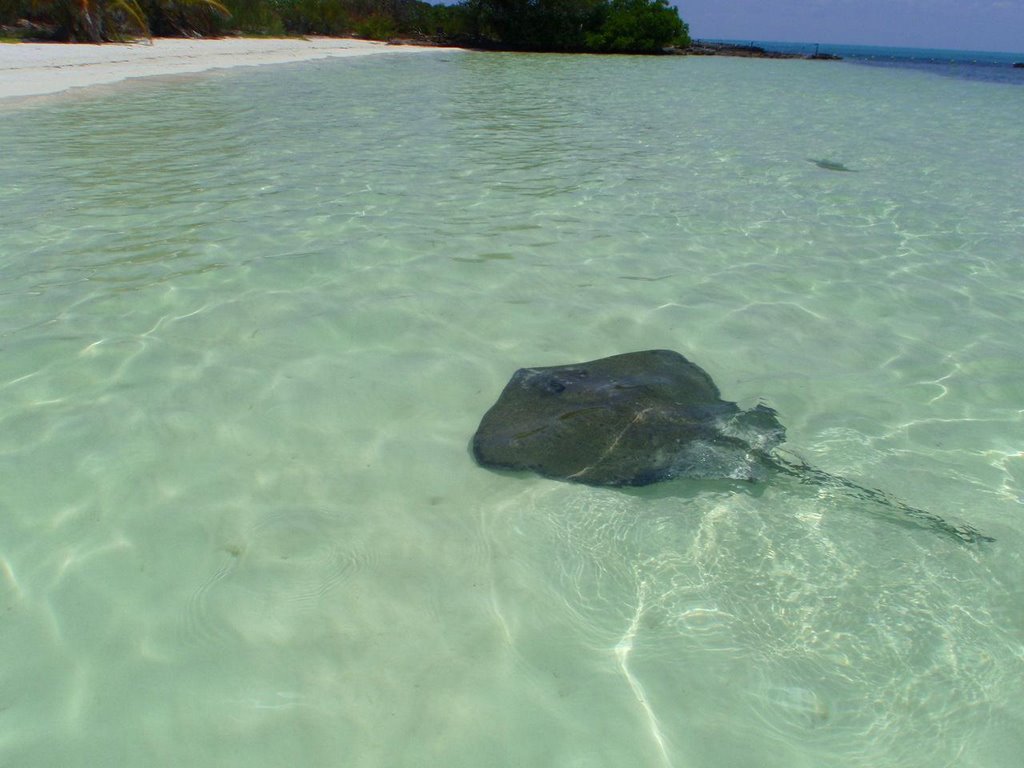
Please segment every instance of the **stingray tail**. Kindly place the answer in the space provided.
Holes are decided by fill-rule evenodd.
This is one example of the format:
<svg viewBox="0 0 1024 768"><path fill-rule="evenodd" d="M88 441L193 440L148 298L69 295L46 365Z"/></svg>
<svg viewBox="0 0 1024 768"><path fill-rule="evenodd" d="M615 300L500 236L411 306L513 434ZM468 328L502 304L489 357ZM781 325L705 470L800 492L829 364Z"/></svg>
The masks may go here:
<svg viewBox="0 0 1024 768"><path fill-rule="evenodd" d="M837 490L860 500L870 501L890 513L897 522L926 528L969 544L994 541L993 538L966 524L954 524L935 514L912 506L889 493L879 489L866 487L840 476L834 475L814 467L792 452L776 448L769 454L768 459L777 470L793 478L800 483Z"/></svg>

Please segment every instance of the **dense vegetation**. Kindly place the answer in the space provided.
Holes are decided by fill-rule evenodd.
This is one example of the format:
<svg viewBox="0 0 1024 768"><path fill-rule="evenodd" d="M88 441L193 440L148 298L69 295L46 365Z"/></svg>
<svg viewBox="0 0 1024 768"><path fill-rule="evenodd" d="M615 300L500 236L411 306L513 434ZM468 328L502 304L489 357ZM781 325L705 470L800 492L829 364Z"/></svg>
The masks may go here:
<svg viewBox="0 0 1024 768"><path fill-rule="evenodd" d="M215 36L236 33L255 35L352 35L381 40L399 37L450 44L508 50L657 53L670 46L685 47L689 42L687 26L667 0L464 0L454 5L432 5L421 0L0 0L0 35L16 37L36 37L83 42L101 42L148 35L169 36Z"/></svg>

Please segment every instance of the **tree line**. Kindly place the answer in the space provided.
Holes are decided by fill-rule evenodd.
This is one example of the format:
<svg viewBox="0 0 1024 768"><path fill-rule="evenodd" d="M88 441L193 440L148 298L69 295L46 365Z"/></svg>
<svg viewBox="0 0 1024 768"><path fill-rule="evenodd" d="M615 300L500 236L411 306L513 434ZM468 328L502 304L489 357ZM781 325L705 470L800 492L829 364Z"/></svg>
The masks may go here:
<svg viewBox="0 0 1024 768"><path fill-rule="evenodd" d="M406 38L415 41L503 50L566 52L659 53L669 47L686 47L690 41L687 27L668 0L464 0L452 5L435 5L419 0L0 0L0 37L34 38L93 43L130 39L141 36L221 36L232 34L275 36L300 35L355 36L379 40Z"/></svg>

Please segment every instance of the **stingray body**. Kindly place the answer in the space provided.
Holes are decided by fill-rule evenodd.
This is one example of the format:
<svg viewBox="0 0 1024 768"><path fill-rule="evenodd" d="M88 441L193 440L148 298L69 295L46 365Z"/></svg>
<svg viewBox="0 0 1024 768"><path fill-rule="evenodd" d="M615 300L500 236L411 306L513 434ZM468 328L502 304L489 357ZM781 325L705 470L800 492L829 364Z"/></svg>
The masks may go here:
<svg viewBox="0 0 1024 768"><path fill-rule="evenodd" d="M473 453L480 464L489 467L530 470L551 478L604 486L639 486L678 477L762 479L766 465L766 451L785 440L785 431L770 408L761 406L745 411L722 397L708 373L676 352L664 349L629 353L572 365L520 369L514 374L495 404L485 415L473 440Z"/></svg>
<svg viewBox="0 0 1024 768"><path fill-rule="evenodd" d="M840 162L824 158L818 159L808 158L808 161L813 163L821 169L839 172L855 172L854 169L850 169Z"/></svg>
<svg viewBox="0 0 1024 768"><path fill-rule="evenodd" d="M495 403L484 416L472 440L472 453L479 464L490 468L532 471L549 478L599 486L642 486L675 478L765 480L771 472L782 473L804 483L829 486L872 502L909 519L970 541L987 538L968 526L952 526L933 514L908 506L883 491L865 487L783 455L775 449L785 441L785 431L774 410L762 404L747 410L722 398L717 386L704 370L675 351L649 349L571 365L525 368L516 371Z"/></svg>

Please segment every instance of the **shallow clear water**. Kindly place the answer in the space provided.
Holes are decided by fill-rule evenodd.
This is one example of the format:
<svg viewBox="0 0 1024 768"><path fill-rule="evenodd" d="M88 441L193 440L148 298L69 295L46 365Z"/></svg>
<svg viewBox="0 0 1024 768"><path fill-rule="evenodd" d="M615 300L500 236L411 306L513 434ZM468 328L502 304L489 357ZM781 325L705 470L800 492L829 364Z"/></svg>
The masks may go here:
<svg viewBox="0 0 1024 768"><path fill-rule="evenodd" d="M1024 401L1021 330L1024 320L1024 101L1013 87L820 62L438 54L326 62L157 81L7 109L0 115L0 608L0 765L389 766L1017 766L1024 746ZM763 486L683 481L626 492L485 471L471 461L467 440L514 370L657 347L676 349L708 370L729 400L773 405L788 428L788 448L815 466L992 536L995 542L965 545L868 498L778 477ZM808 159L840 162L854 173L826 170Z"/></svg>

